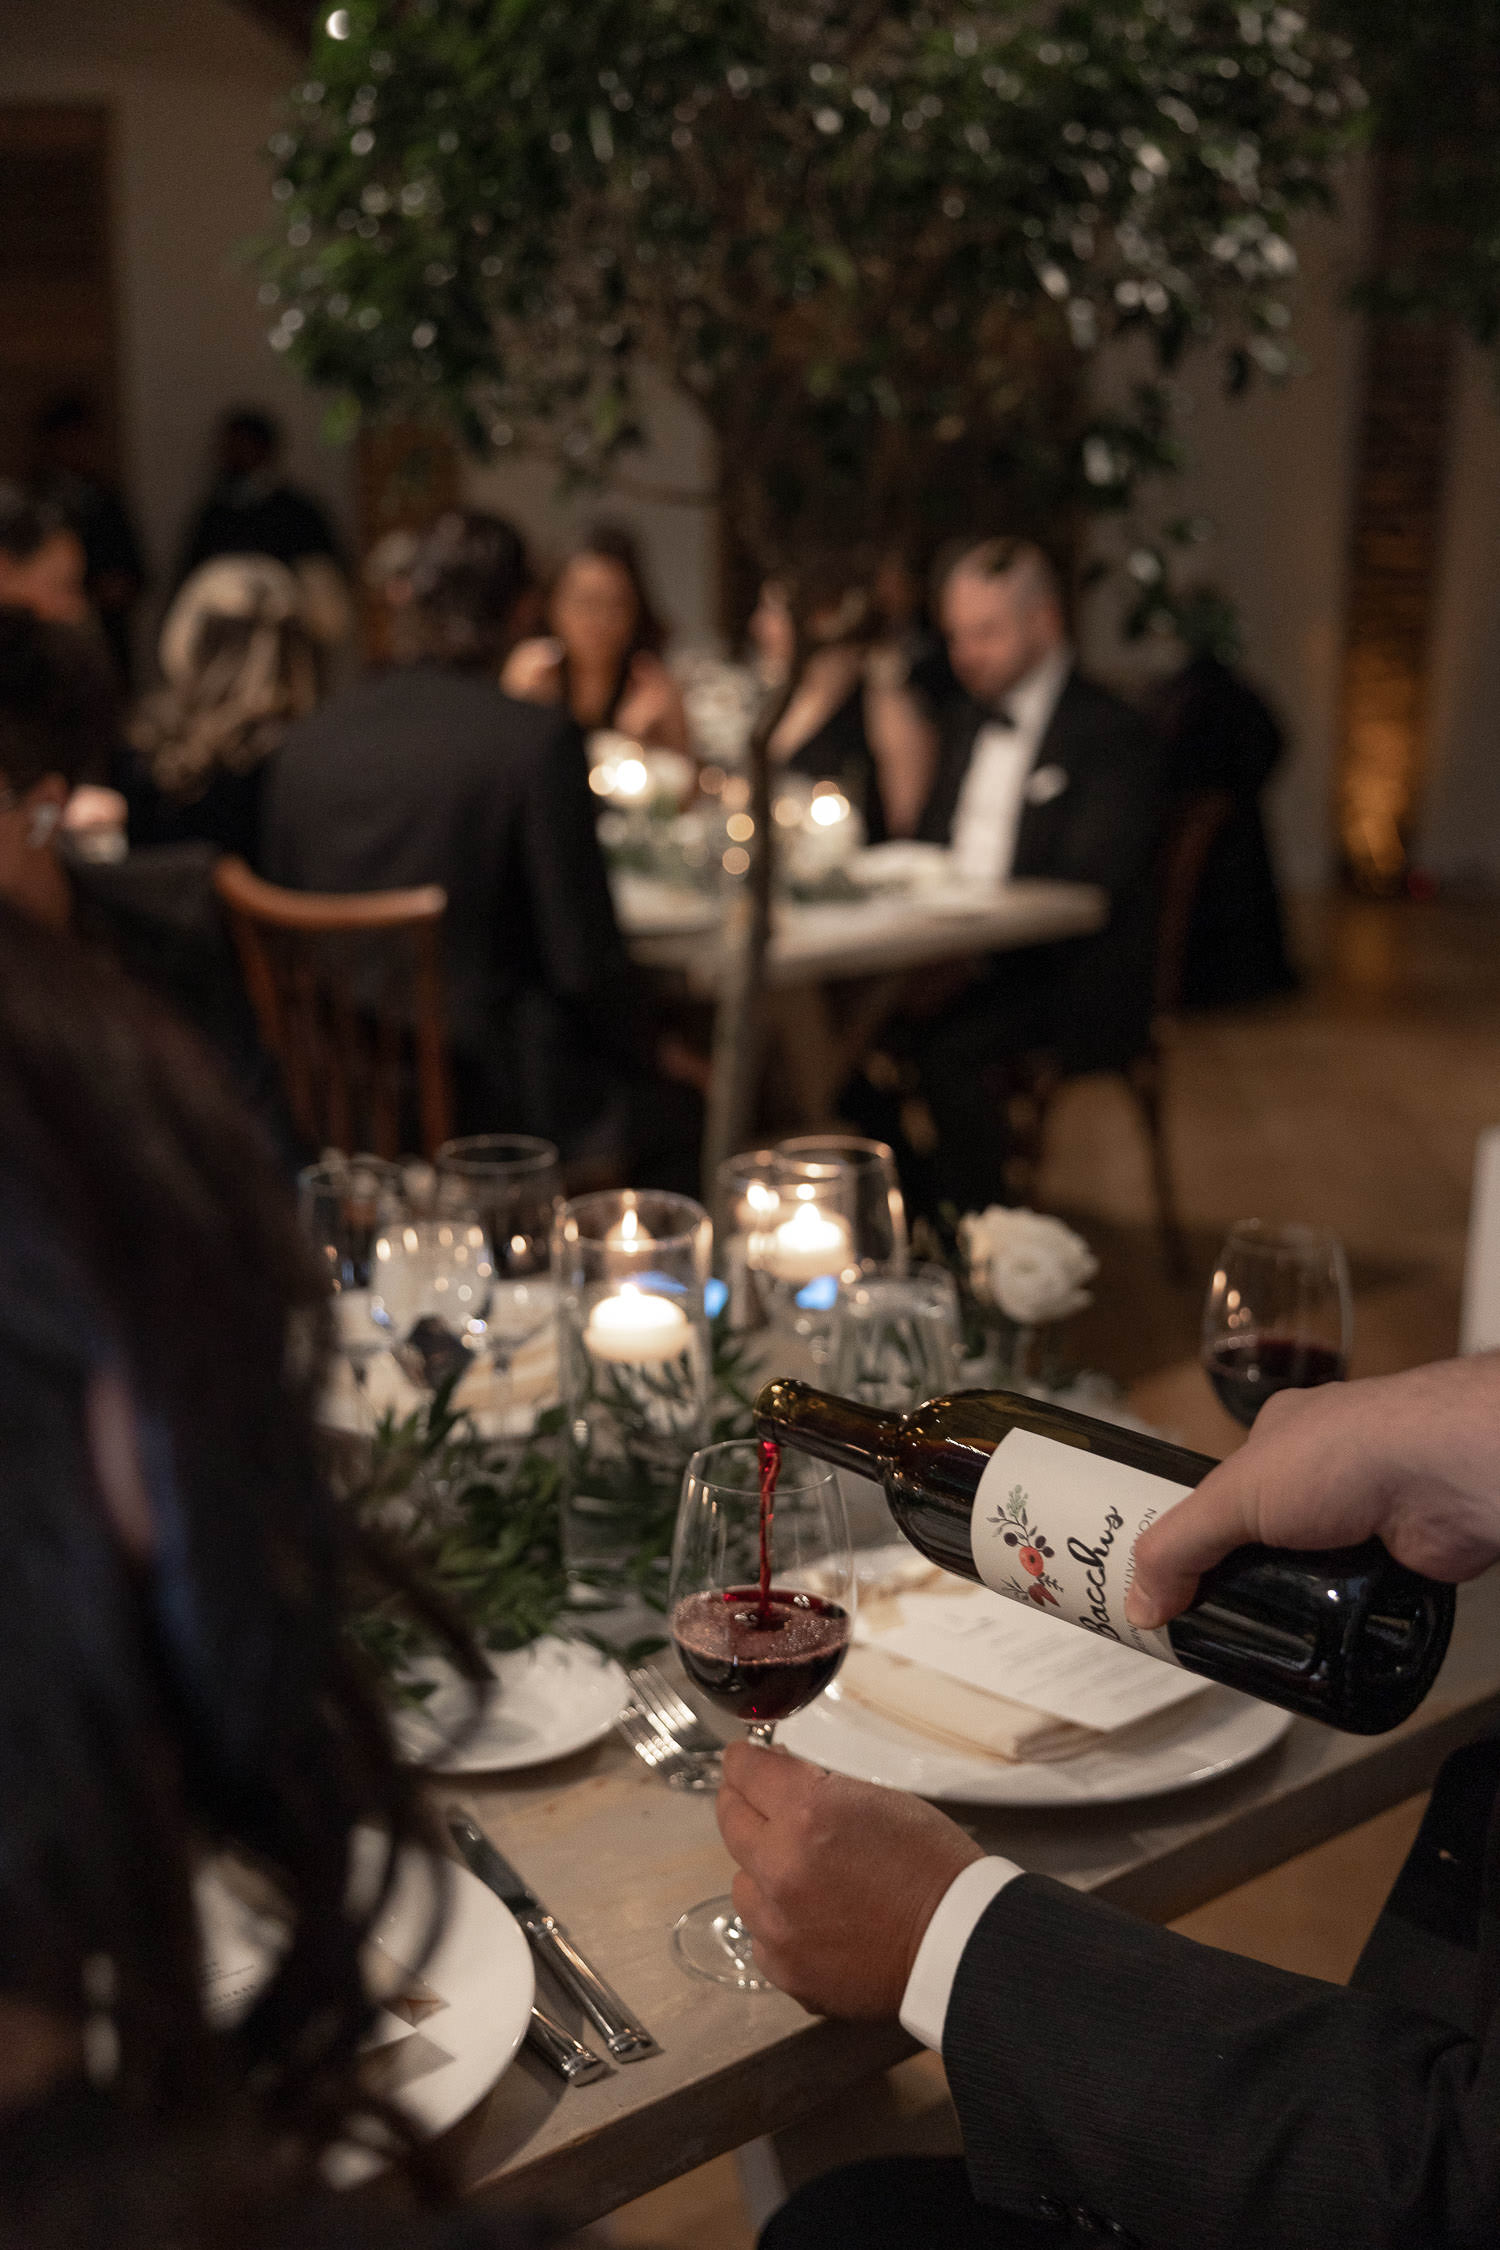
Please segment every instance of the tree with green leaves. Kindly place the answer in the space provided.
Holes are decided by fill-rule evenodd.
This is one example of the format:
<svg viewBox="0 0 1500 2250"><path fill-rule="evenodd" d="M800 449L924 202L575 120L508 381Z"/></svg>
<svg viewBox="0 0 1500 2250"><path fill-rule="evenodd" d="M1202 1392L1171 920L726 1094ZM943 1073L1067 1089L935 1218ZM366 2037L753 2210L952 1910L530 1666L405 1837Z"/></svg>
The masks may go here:
<svg viewBox="0 0 1500 2250"><path fill-rule="evenodd" d="M715 498L744 579L838 556L858 566L893 545L920 552L946 536L1001 527L1038 534L1066 558L1087 512L1128 509L1138 480L1175 460L1167 371L1194 344L1218 351L1232 387L1287 368L1295 218L1331 201L1331 171L1362 99L1342 42L1275 0L922 0L349 0L329 14L274 150L283 231L264 259L272 339L346 416L413 416L447 425L478 455L547 454L568 482L623 476L643 435L639 377L650 364L701 411L715 440ZM760 748L752 761L757 845L716 1071L715 1154L747 1130L757 1055L752 1029L769 913L769 792ZM1090 363L1106 345L1136 337L1143 347L1135 386L1107 404L1092 394Z"/></svg>
<svg viewBox="0 0 1500 2250"><path fill-rule="evenodd" d="M617 469L643 437L638 376L649 361L702 411L717 443L717 488L733 535L764 570L835 545L845 554L1005 520L1052 533L1084 509L1124 507L1139 476L1171 461L1170 410L1153 380L1107 411L1089 396L1088 363L1111 340L1138 334L1160 368L1197 343L1220 351L1231 383L1286 368L1295 217L1330 200L1330 170L1360 99L1342 44L1270 0L1129 0L979 7L932 0L354 0L330 14L273 150L285 229L265 265L273 342L353 413L415 415L446 421L477 454L545 453L574 481Z"/></svg>

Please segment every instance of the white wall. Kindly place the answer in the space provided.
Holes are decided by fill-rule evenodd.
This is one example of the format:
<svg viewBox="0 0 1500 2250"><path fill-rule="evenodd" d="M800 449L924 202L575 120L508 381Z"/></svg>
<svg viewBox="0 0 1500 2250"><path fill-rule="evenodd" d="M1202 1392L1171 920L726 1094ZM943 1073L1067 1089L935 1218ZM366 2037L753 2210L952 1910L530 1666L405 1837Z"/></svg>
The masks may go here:
<svg viewBox="0 0 1500 2250"><path fill-rule="evenodd" d="M286 425L289 474L324 499L348 529L353 477L349 455L321 443L319 403L270 349L242 246L270 225L269 173L260 152L274 125L275 101L297 75L292 51L223 0L0 0L0 102L101 102L112 115L114 260L125 478L142 526L158 588L177 550L184 520L204 485L211 428L222 409L242 402L263 405Z"/></svg>
<svg viewBox="0 0 1500 2250"><path fill-rule="evenodd" d="M1333 804L1349 518L1362 373L1363 322L1346 308L1349 289L1359 267L1367 215L1365 180L1357 169L1346 177L1341 215L1305 223L1296 236L1301 263L1291 335L1302 365L1280 384L1261 380L1241 399L1226 398L1218 365L1205 355L1189 363L1180 380L1187 411L1181 425L1187 471L1160 494L1163 517L1200 514L1214 521L1217 537L1197 550L1184 574L1220 585L1237 603L1244 635L1246 671L1275 707L1290 734L1290 752L1271 798L1273 840L1284 879L1295 888L1314 888L1326 881L1333 865ZM1112 629L1111 609L1102 597L1084 632L1089 659L1108 673L1139 672L1151 663L1150 653L1126 650Z"/></svg>

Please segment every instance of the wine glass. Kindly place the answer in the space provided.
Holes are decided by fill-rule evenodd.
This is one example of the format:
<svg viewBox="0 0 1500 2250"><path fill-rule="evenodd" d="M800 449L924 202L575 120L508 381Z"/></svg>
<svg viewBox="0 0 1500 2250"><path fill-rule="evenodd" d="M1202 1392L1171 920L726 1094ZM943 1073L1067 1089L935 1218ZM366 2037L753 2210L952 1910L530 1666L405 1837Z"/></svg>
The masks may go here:
<svg viewBox="0 0 1500 2250"><path fill-rule="evenodd" d="M335 1157L304 1169L298 1176L299 1219L327 1274L334 1301L335 1325L339 1354L350 1366L363 1413L370 1362L389 1346L390 1336L372 1312L371 1273L376 1239L406 1215L399 1167L373 1156Z"/></svg>
<svg viewBox="0 0 1500 2250"><path fill-rule="evenodd" d="M471 1364L487 1342L487 1311L494 1277L489 1243L477 1212L464 1210L419 1218L408 1215L376 1235L371 1266L371 1313L408 1378L430 1394Z"/></svg>
<svg viewBox="0 0 1500 2250"><path fill-rule="evenodd" d="M842 1132L784 1138L775 1145L780 1157L810 1164L844 1165L852 1179L855 1260L863 1273L904 1275L908 1262L908 1231L903 1197L893 1152L887 1144Z"/></svg>
<svg viewBox="0 0 1500 2250"><path fill-rule="evenodd" d="M833 1470L802 1455L783 1453L770 1513L762 1509L762 1448L748 1440L712 1445L695 1453L687 1465L675 1530L669 1595L670 1631L688 1679L711 1701L748 1725L750 1740L769 1747L776 1723L812 1702L836 1674L849 1645L855 1602L853 1559L843 1499ZM702 1902L680 1917L673 1930L674 1949L684 1965L700 1977L750 1990L771 1989L756 1965L748 1934L727 1895Z"/></svg>
<svg viewBox="0 0 1500 2250"><path fill-rule="evenodd" d="M1221 1405L1242 1425L1249 1428L1267 1398L1280 1390L1315 1387L1346 1377L1353 1332L1348 1264L1340 1241L1329 1230L1305 1225L1273 1225L1255 1218L1235 1224L1223 1245L1205 1304L1200 1357Z"/></svg>
<svg viewBox="0 0 1500 2250"><path fill-rule="evenodd" d="M491 1252L493 1278L484 1315L487 1347L493 1367L505 1383L510 1406L516 1408L512 1375L517 1358L555 1324L559 1295L550 1271L552 1229L562 1200L562 1174L557 1146L541 1138L515 1134L488 1134L452 1140L438 1148L434 1204L437 1213L472 1214L483 1228Z"/></svg>
<svg viewBox="0 0 1500 2250"><path fill-rule="evenodd" d="M863 1276L843 1289L837 1315L832 1363L832 1388L840 1395L889 1411L902 1412L926 1399L942 1395L954 1388L961 1345L961 1320L956 1285L951 1274L942 1266L923 1264L905 1276Z"/></svg>

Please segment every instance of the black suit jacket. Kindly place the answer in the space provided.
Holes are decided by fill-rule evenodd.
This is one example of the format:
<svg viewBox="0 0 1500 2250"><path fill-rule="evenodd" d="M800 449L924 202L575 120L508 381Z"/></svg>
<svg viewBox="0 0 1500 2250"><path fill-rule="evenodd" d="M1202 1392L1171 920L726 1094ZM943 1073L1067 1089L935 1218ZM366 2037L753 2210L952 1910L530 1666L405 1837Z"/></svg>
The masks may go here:
<svg viewBox="0 0 1500 2250"><path fill-rule="evenodd" d="M449 895L443 942L450 1027L458 1060L466 1128L522 1128L566 1141L597 1115L613 1086L636 1065L636 1041L628 969L597 841L582 738L566 713L514 700L482 677L422 664L372 676L299 723L284 740L267 783L261 860L267 877L288 887L348 893L438 882Z"/></svg>
<svg viewBox="0 0 1500 2250"><path fill-rule="evenodd" d="M1032 776L1052 767L1063 785L1043 801L1027 799L1019 825L1011 873L1018 878L1051 878L1099 885L1109 894L1110 922L1098 935L1046 950L1034 968L1057 978L1056 1044L1068 1069L1116 1066L1141 1050L1151 1017L1155 934L1155 863L1164 807L1162 747L1158 735L1134 709L1075 670L1070 674L1033 760ZM948 846L962 788L986 713L966 697L951 707L941 728L937 772L919 827L921 838Z"/></svg>
<svg viewBox="0 0 1500 2250"><path fill-rule="evenodd" d="M945 2026L944 2055L977 2199L1005 2213L1060 2220L1086 2238L1175 2250L1493 2250L1500 2236L1500 1741L1483 1741L1459 1752L1445 1765L1417 1840L1348 1989L1266 1968L1150 1926L1045 1879L1028 1876L1007 1885L980 1920L961 1962Z"/></svg>

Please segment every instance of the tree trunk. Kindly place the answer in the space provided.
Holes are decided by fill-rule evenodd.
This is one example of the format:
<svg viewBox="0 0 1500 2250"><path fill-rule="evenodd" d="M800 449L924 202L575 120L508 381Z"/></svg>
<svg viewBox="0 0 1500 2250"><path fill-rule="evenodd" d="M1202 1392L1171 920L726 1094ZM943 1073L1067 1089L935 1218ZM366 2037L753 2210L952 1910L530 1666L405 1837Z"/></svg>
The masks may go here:
<svg viewBox="0 0 1500 2250"><path fill-rule="evenodd" d="M753 1144L765 1042L764 1000L766 951L770 936L776 855L770 740L793 694L801 669L802 646L800 629L785 687L770 698L755 727L748 750L749 812L755 824L750 844L751 865L726 914L722 935L722 962L713 1033L711 1071L701 1169L702 1199L711 1207L718 1168L726 1159Z"/></svg>

